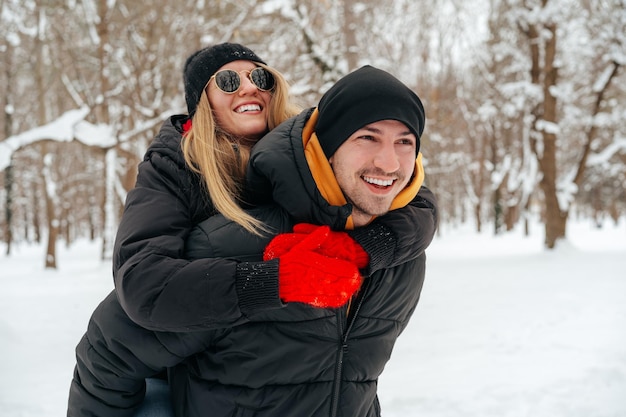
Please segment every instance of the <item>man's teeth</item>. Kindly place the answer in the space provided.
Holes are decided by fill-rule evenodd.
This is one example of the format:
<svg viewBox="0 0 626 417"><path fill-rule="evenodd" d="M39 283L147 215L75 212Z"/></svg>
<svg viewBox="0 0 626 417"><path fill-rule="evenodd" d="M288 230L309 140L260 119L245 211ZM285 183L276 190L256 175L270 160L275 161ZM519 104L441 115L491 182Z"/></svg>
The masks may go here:
<svg viewBox="0 0 626 417"><path fill-rule="evenodd" d="M250 104L248 105L244 105L237 108L236 111L239 113L241 113L249 111L259 111L261 110L260 105L254 104Z"/></svg>
<svg viewBox="0 0 626 417"><path fill-rule="evenodd" d="M382 186L390 186L394 183L392 179L384 180L367 177L364 176L363 179L367 182L375 185Z"/></svg>

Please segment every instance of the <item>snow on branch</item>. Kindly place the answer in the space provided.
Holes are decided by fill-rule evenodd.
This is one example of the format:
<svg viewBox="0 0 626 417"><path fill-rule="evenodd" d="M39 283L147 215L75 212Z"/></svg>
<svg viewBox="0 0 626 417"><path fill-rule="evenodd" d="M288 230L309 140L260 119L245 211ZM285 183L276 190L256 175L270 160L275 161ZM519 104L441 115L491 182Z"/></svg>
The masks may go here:
<svg viewBox="0 0 626 417"><path fill-rule="evenodd" d="M46 140L50 140L60 142L69 142L73 140L77 140L89 146L95 146L106 148L115 145L116 140L109 125L94 125L84 120L90 111L89 107L85 106L78 109L69 110L53 121L45 125L36 127L25 132L15 135L9 137L0 143L0 172L10 165L12 154L19 149L39 141Z"/></svg>
<svg viewBox="0 0 626 417"><path fill-rule="evenodd" d="M593 92L598 93L605 89L614 75L615 75L616 67L619 66L616 62L612 66L608 66L603 72L597 79L593 86Z"/></svg>
<svg viewBox="0 0 626 417"><path fill-rule="evenodd" d="M116 145L117 139L113 132L112 126L104 124L95 125L83 120L75 124L74 134L74 138L85 145L102 148L110 148Z"/></svg>
<svg viewBox="0 0 626 417"><path fill-rule="evenodd" d="M15 151L25 146L42 140L67 141L72 141L74 134L74 126L80 121L84 119L90 110L87 106L81 108L68 111L52 122L42 126L37 127L22 133L8 137L8 138L0 143L0 170L4 170L10 163L10 158Z"/></svg>
<svg viewBox="0 0 626 417"><path fill-rule="evenodd" d="M559 125L553 122L544 120L545 119L539 119L536 123L536 130L540 132L545 132L549 134L559 135L560 131Z"/></svg>
<svg viewBox="0 0 626 417"><path fill-rule="evenodd" d="M616 154L621 151L626 152L626 138L621 138L616 140L600 152L589 156L587 162L587 166L593 166L602 165L608 162L612 156Z"/></svg>

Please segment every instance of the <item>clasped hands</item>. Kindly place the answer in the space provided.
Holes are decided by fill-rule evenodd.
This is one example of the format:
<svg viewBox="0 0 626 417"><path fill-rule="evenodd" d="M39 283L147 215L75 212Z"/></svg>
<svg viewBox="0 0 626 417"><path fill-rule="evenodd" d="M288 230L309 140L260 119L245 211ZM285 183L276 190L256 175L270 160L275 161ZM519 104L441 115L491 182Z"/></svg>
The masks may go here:
<svg viewBox="0 0 626 417"><path fill-rule="evenodd" d="M319 226L305 223L301 223L294 226L293 232L277 235L266 247L264 253L264 261L279 258L279 297L285 302L302 302L315 307L334 308L344 305L360 288L363 279L358 269L366 268L370 256L345 232L332 231L329 226Z"/></svg>

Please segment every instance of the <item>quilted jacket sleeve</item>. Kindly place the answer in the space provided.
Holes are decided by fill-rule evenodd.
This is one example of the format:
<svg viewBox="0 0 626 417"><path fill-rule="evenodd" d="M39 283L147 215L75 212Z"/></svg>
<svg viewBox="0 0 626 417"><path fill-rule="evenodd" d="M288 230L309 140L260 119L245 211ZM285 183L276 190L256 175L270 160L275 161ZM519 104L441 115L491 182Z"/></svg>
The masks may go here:
<svg viewBox="0 0 626 417"><path fill-rule="evenodd" d="M184 331L234 325L246 319L239 305L253 305L260 310L283 307L278 296L277 272L276 265L267 265L268 269L261 279L266 281L265 292L239 290L235 279L238 260L207 258L192 260L185 259L185 242L194 225L214 212L206 204L208 198L197 177L187 170L178 148L179 138L174 145L171 133L166 140L154 141L139 168L136 187L129 192L115 242L113 264L113 271L116 288L122 307L133 321L148 329L162 331Z"/></svg>

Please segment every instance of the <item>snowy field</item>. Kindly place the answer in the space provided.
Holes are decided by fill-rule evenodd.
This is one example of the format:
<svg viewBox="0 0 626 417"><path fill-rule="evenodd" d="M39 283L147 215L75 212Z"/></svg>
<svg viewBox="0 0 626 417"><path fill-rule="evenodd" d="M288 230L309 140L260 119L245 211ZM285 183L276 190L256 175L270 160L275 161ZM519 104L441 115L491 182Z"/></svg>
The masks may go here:
<svg viewBox="0 0 626 417"><path fill-rule="evenodd" d="M445 226L428 251L427 278L420 303L409 327L399 340L391 360L380 380L379 391L384 417L626 417L626 222L598 229L583 222L570 224L568 240L551 252L542 248L543 231L535 225L532 237L525 238L518 232L495 238L487 233L478 235L465 228L453 229ZM74 348L84 331L91 312L112 287L110 264L98 261L99 246L89 242L82 242L68 249L59 245L59 271L43 271L44 247L20 245L9 259L4 255L5 247L0 246L0 417L34 417L65 416L68 389L74 363Z"/></svg>

